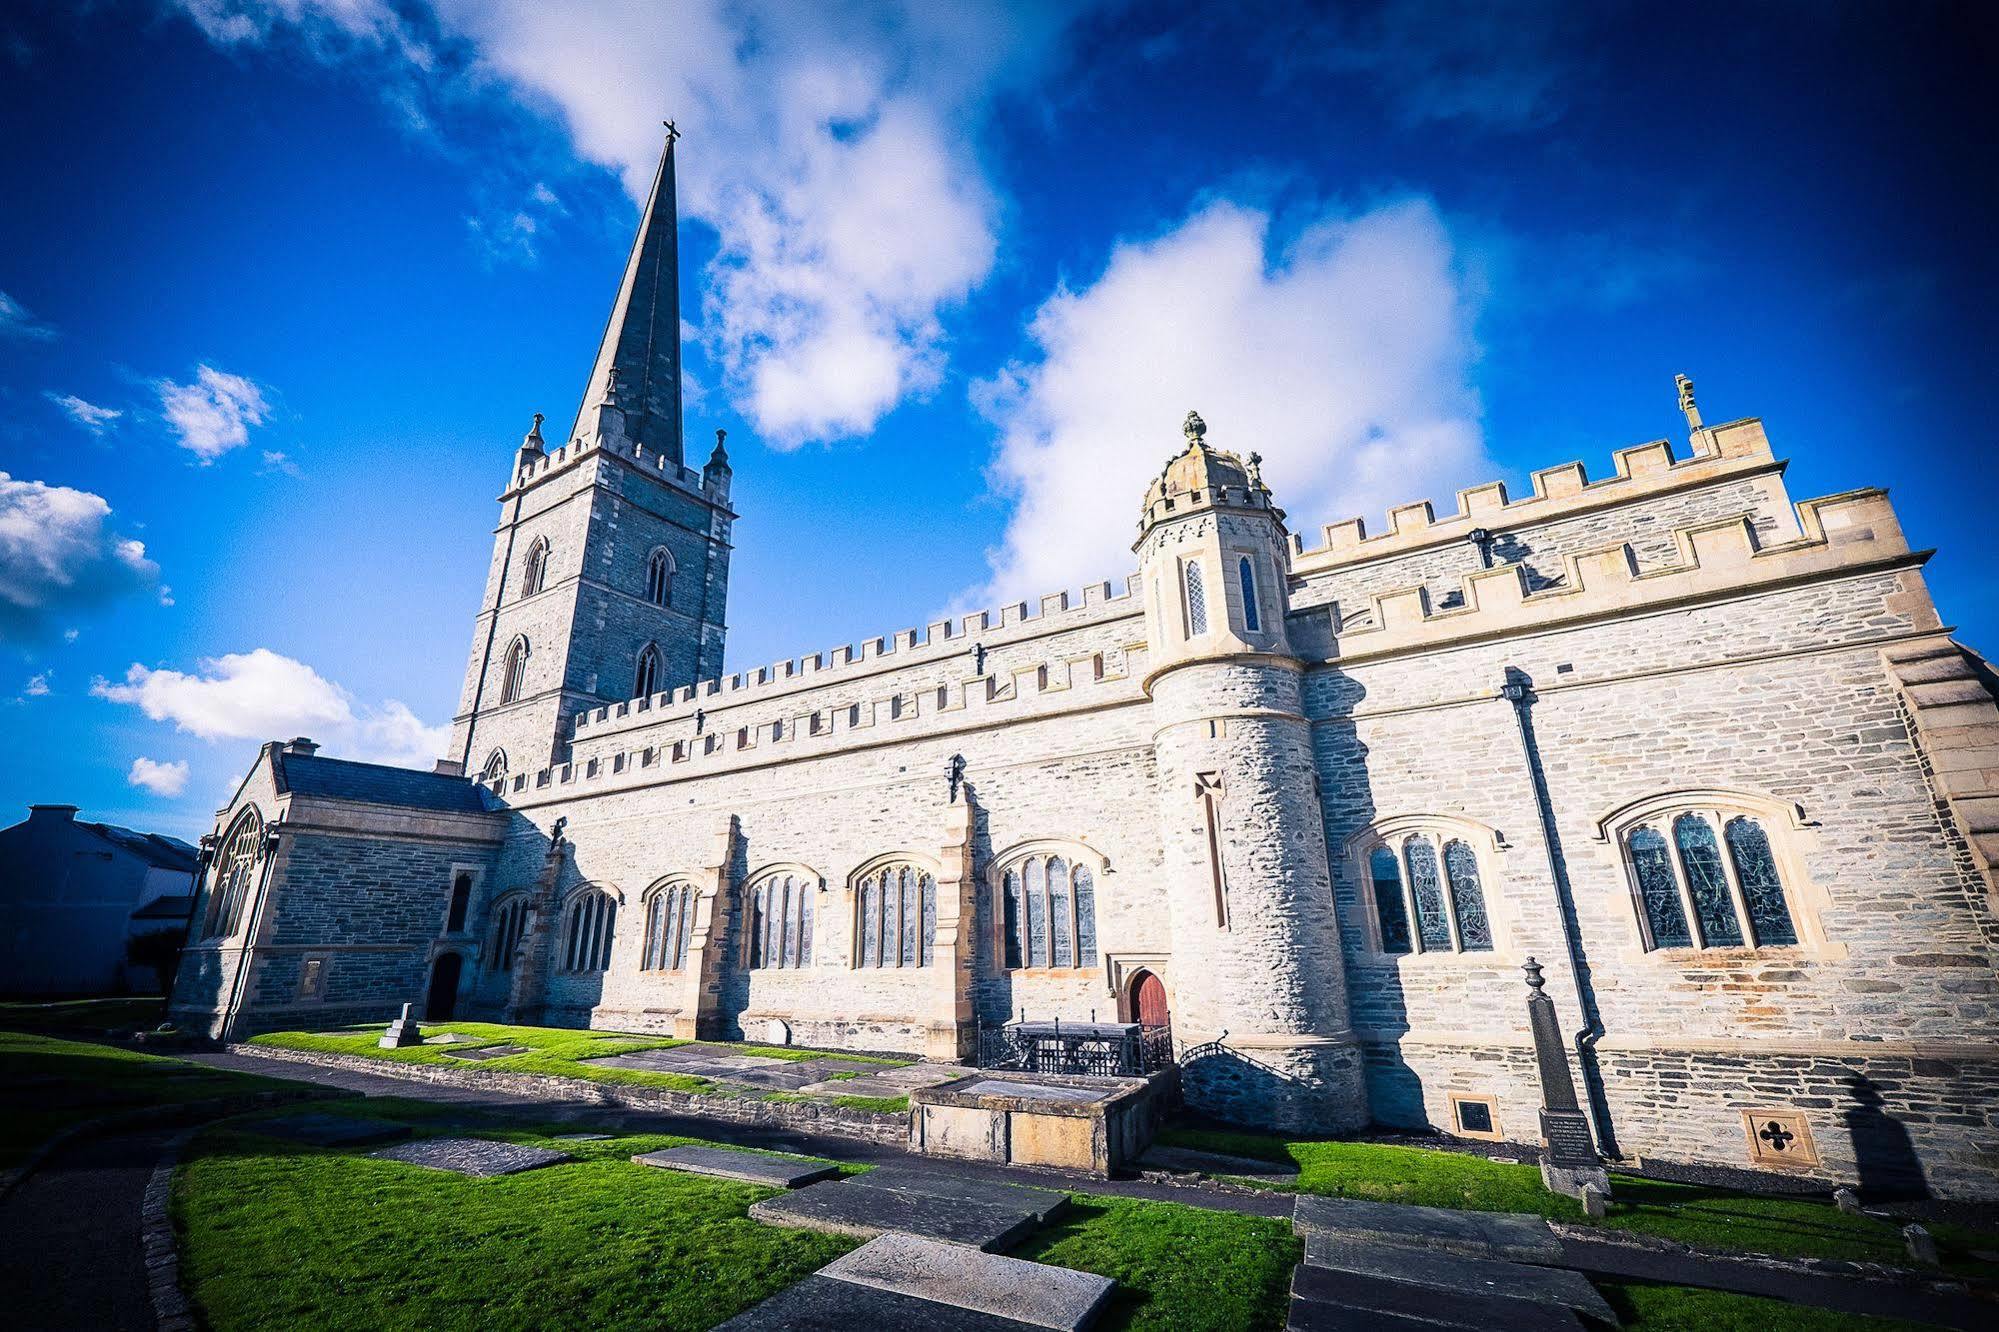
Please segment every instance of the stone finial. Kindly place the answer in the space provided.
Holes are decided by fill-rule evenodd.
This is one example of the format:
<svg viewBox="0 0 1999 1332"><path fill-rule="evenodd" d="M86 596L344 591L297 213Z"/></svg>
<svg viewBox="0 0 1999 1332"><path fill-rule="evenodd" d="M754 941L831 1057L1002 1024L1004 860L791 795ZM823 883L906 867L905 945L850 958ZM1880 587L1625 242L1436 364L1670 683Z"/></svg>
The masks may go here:
<svg viewBox="0 0 1999 1332"><path fill-rule="evenodd" d="M1260 452L1253 451L1248 455L1247 464L1247 479L1253 487L1267 489L1261 476L1260 467L1262 460Z"/></svg>
<svg viewBox="0 0 1999 1332"><path fill-rule="evenodd" d="M1523 965L1523 970L1526 974L1526 981L1531 993L1539 994L1545 986L1545 980L1542 967L1534 957L1530 956Z"/></svg>
<svg viewBox="0 0 1999 1332"><path fill-rule="evenodd" d="M545 418L544 414L538 412L533 414L531 427L524 437L522 443L522 449L541 452L545 445L540 429Z"/></svg>
<svg viewBox="0 0 1999 1332"><path fill-rule="evenodd" d="M1691 430L1699 430L1704 427L1695 399L1693 381L1686 374L1678 374L1675 378L1679 409L1683 412Z"/></svg>
<svg viewBox="0 0 1999 1332"><path fill-rule="evenodd" d="M707 465L710 468L720 467L725 468L729 466L729 461L725 446L726 428L717 428L715 432L716 442Z"/></svg>
<svg viewBox="0 0 1999 1332"><path fill-rule="evenodd" d="M617 365L612 365L607 369L606 385L602 400L603 404L615 406L619 404L619 371Z"/></svg>
<svg viewBox="0 0 1999 1332"><path fill-rule="evenodd" d="M1190 410L1183 422L1183 433L1191 447L1204 447L1204 438L1207 427L1198 412Z"/></svg>

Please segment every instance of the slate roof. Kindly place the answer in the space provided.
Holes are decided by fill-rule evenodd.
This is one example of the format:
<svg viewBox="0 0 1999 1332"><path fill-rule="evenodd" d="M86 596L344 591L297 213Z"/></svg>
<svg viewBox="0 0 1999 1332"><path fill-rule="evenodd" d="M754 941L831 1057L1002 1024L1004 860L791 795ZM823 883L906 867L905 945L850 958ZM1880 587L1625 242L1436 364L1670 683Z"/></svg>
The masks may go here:
<svg viewBox="0 0 1999 1332"><path fill-rule="evenodd" d="M159 868L189 872L194 871L197 855L195 847L179 839L159 834L143 833L116 825L80 821L78 826L85 828L126 851Z"/></svg>
<svg viewBox="0 0 1999 1332"><path fill-rule="evenodd" d="M133 911L130 918L134 920L166 920L185 921L191 916L193 897L184 895L168 895L155 898Z"/></svg>
<svg viewBox="0 0 1999 1332"><path fill-rule="evenodd" d="M370 763L278 751L274 756L280 788L293 793L331 799L449 812L482 813L491 809L486 791L467 778Z"/></svg>

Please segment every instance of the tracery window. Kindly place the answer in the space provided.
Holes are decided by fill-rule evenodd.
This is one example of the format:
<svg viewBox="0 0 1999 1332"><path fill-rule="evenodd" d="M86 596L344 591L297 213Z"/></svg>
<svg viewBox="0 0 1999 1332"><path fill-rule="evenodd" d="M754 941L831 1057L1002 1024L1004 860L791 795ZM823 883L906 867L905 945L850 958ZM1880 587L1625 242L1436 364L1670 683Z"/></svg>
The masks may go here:
<svg viewBox="0 0 1999 1332"><path fill-rule="evenodd" d="M1098 963L1094 902L1095 873L1090 866L1072 857L1058 854L1032 854L1005 868L1000 876L1002 965L1008 969L1093 967Z"/></svg>
<svg viewBox="0 0 1999 1332"><path fill-rule="evenodd" d="M637 660L633 697L644 698L658 691L658 680L660 665L660 654L656 645L649 643L640 652Z"/></svg>
<svg viewBox="0 0 1999 1332"><path fill-rule="evenodd" d="M506 972L512 970L515 956L527 924L529 901L525 895L517 895L497 906L492 929L492 950L487 959L487 966L490 971Z"/></svg>
<svg viewBox="0 0 1999 1332"><path fill-rule="evenodd" d="M1798 930L1764 819L1718 807L1662 812L1624 829L1622 841L1647 949L1699 949L1791 946L1799 943Z"/></svg>
<svg viewBox="0 0 1999 1332"><path fill-rule="evenodd" d="M213 878L203 938L219 938L234 935L240 928L263 838L263 820L255 807L249 807L240 814L222 843L222 849L214 861Z"/></svg>
<svg viewBox="0 0 1999 1332"><path fill-rule="evenodd" d="M1189 637L1197 637L1208 633L1207 607L1201 563L1197 560L1191 560L1186 563L1184 574L1187 616L1187 630Z"/></svg>
<svg viewBox="0 0 1999 1332"><path fill-rule="evenodd" d="M1239 557L1237 565L1245 628L1250 633L1260 632L1260 613L1254 569L1250 557L1246 555Z"/></svg>
<svg viewBox="0 0 1999 1332"><path fill-rule="evenodd" d="M508 770L508 760L504 749L496 747L489 755L481 771L480 781L489 782L505 776Z"/></svg>
<svg viewBox="0 0 1999 1332"><path fill-rule="evenodd" d="M550 545L546 538L538 538L530 548L524 566L521 589L523 597L541 592L545 586L550 550Z"/></svg>
<svg viewBox="0 0 1999 1332"><path fill-rule="evenodd" d="M933 873L904 862L870 870L861 880L857 893L858 915L856 965L863 967L911 967L932 964L937 918L937 890Z"/></svg>
<svg viewBox="0 0 1999 1332"><path fill-rule="evenodd" d="M784 969L808 967L813 963L814 898L817 887L817 878L795 869L771 872L756 882L749 891L750 908L748 965L754 969Z"/></svg>
<svg viewBox="0 0 1999 1332"><path fill-rule="evenodd" d="M648 895L641 967L647 970L679 970L684 967L689 949L697 891L692 884L675 882L656 888Z"/></svg>
<svg viewBox="0 0 1999 1332"><path fill-rule="evenodd" d="M1400 831L1374 840L1363 858L1380 948L1387 954L1488 952L1494 948L1479 855L1469 839L1446 826Z"/></svg>
<svg viewBox="0 0 1999 1332"><path fill-rule="evenodd" d="M562 969L570 973L603 972L609 965L617 905L613 897L600 889L590 888L576 892L565 911L565 930Z"/></svg>
<svg viewBox="0 0 1999 1332"><path fill-rule="evenodd" d="M674 566L671 553L663 547L653 551L648 560L645 593L646 600L657 606L665 607L671 605L671 589L674 572Z"/></svg>
<svg viewBox="0 0 1999 1332"><path fill-rule="evenodd" d="M525 672L529 651L529 644L525 637L516 637L510 645L504 661L500 702L506 704L517 701L523 693Z"/></svg>

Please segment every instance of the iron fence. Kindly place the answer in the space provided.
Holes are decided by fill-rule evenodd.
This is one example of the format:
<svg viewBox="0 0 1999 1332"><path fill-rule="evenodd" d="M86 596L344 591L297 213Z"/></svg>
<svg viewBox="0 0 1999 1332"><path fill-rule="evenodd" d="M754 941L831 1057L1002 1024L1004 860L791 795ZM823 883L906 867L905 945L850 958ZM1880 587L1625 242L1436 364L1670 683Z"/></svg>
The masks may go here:
<svg viewBox="0 0 1999 1332"><path fill-rule="evenodd" d="M1058 1022L994 1026L980 1025L977 1034L977 1061L980 1068L1054 1074L1109 1076L1142 1076L1170 1066L1175 1061L1171 1028L1132 1026L1109 1028L1094 1025L1065 1028Z"/></svg>

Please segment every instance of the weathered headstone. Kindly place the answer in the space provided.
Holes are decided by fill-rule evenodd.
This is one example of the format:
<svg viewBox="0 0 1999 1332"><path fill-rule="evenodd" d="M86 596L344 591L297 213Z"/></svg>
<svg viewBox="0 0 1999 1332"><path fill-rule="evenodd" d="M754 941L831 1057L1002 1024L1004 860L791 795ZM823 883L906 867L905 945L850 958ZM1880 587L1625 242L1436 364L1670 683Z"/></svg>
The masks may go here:
<svg viewBox="0 0 1999 1332"><path fill-rule="evenodd" d="M1539 1171L1548 1190L1587 1201L1586 1190L1594 1189L1606 1200L1610 1195L1610 1179L1598 1152L1588 1121L1579 1104L1553 1002L1545 992L1543 969L1531 956L1524 965L1529 990L1527 1004L1542 1098L1540 1125L1545 1148Z"/></svg>
<svg viewBox="0 0 1999 1332"><path fill-rule="evenodd" d="M1861 1215L1862 1206L1858 1197L1851 1189L1842 1187L1834 1190L1832 1197L1837 1209L1846 1215Z"/></svg>
<svg viewBox="0 0 1999 1332"><path fill-rule="evenodd" d="M422 1045L423 1037L418 1023L412 1016L413 1004L405 1003L402 1007L399 1017L390 1023L385 1033L377 1042L380 1048L399 1048Z"/></svg>
<svg viewBox="0 0 1999 1332"><path fill-rule="evenodd" d="M1918 1223L1912 1223L1902 1228L1902 1235L1908 1256L1916 1262L1928 1265L1937 1265L1940 1260L1937 1246L1934 1238L1927 1228Z"/></svg>

